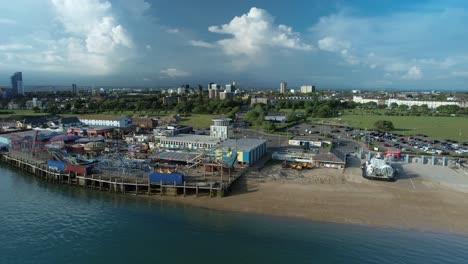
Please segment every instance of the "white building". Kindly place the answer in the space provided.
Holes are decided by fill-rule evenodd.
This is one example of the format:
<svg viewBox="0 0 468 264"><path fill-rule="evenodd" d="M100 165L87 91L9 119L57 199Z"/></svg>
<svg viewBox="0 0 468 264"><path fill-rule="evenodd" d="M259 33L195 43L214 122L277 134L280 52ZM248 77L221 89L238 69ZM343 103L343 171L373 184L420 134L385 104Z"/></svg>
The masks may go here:
<svg viewBox="0 0 468 264"><path fill-rule="evenodd" d="M127 127L132 124L132 118L127 116L121 116L89 115L83 115L85 116L80 116L79 118L81 122L87 125L94 126L119 127Z"/></svg>
<svg viewBox="0 0 468 264"><path fill-rule="evenodd" d="M282 94L286 93L287 87L287 83L284 81L283 80L280 84L280 93Z"/></svg>
<svg viewBox="0 0 468 264"><path fill-rule="evenodd" d="M212 120L214 124L210 126L210 137L214 138L225 139L232 138L233 136L233 126L231 122L233 120L229 118L217 118Z"/></svg>
<svg viewBox="0 0 468 264"><path fill-rule="evenodd" d="M374 102L377 104L378 104L380 100L379 99L365 98L361 97L363 96L353 96L353 102L365 104L365 103Z"/></svg>
<svg viewBox="0 0 468 264"><path fill-rule="evenodd" d="M364 98L360 96L353 96L353 102L365 104L365 103L374 102L378 104L384 104L388 106L389 107L391 107L391 104L395 103L399 105L406 105L410 107L413 106L418 106L427 105L428 107L429 108L434 109L440 106L447 105L456 105L462 108L468 107L466 102L458 101L440 101L418 100L405 100L393 98L384 100L383 99L365 98Z"/></svg>
<svg viewBox="0 0 468 264"><path fill-rule="evenodd" d="M310 93L315 92L315 86L308 85L304 85L300 87L301 94L302 93Z"/></svg>
<svg viewBox="0 0 468 264"><path fill-rule="evenodd" d="M230 84L226 84L225 87L225 91L223 92L228 93L232 93L232 88L234 87Z"/></svg>
<svg viewBox="0 0 468 264"><path fill-rule="evenodd" d="M158 147L168 149L189 149L193 150L202 149L209 149L217 145L220 141L220 139L202 135L184 134L180 134L175 136L155 136L156 140L158 143Z"/></svg>
<svg viewBox="0 0 468 264"><path fill-rule="evenodd" d="M387 107L391 107L391 104L395 103L399 105L406 105L410 107L413 106L418 106L427 105L429 109L434 109L440 106L447 105L456 105L464 108L464 104L460 102L452 101L436 101L416 100L407 100L393 99L394 98L386 100Z"/></svg>

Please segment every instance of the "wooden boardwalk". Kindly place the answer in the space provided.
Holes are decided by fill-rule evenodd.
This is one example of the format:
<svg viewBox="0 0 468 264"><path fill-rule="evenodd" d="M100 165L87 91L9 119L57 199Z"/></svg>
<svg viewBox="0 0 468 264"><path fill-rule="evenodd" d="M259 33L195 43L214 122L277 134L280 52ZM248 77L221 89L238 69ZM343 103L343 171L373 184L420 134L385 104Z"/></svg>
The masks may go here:
<svg viewBox="0 0 468 264"><path fill-rule="evenodd" d="M73 185L96 190L114 193L141 195L158 195L163 196L167 195L176 196L180 195L185 196L198 196L221 197L227 195L232 184L246 172L246 168L226 183L200 182L184 182L183 185L156 183L149 181L149 178L141 178L107 175L101 174L85 175L81 175L70 172L66 173L56 171L51 169L43 162L38 162L15 156L9 153L3 153L0 158L1 161L11 166L27 172L48 182L63 184Z"/></svg>

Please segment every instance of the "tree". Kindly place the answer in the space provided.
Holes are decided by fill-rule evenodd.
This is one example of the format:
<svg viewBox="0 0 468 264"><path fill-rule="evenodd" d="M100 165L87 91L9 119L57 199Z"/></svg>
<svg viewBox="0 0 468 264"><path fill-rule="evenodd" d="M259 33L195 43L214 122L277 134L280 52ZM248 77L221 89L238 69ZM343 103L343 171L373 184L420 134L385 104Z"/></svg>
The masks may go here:
<svg viewBox="0 0 468 264"><path fill-rule="evenodd" d="M398 110L401 111L407 111L409 109L408 105L404 104L400 104L398 107Z"/></svg>
<svg viewBox="0 0 468 264"><path fill-rule="evenodd" d="M397 109L398 108L398 104L394 102L390 104L390 108L393 109Z"/></svg>
<svg viewBox="0 0 468 264"><path fill-rule="evenodd" d="M298 117L297 113L293 111L294 112L289 113L286 117L286 121L287 123L291 123L299 121L300 118Z"/></svg>
<svg viewBox="0 0 468 264"><path fill-rule="evenodd" d="M267 121L263 121L262 123L262 127L265 132L272 132L276 129L275 125L271 122Z"/></svg>
<svg viewBox="0 0 468 264"><path fill-rule="evenodd" d="M457 113L460 108L458 105L443 105L438 107L437 106L437 111L441 113L448 114L453 114Z"/></svg>
<svg viewBox="0 0 468 264"><path fill-rule="evenodd" d="M378 130L387 131L393 130L394 128L394 126L392 122L387 120L378 120L378 121L374 123L374 127Z"/></svg>
<svg viewBox="0 0 468 264"><path fill-rule="evenodd" d="M318 110L316 114L317 117L324 118L331 117L333 113L331 107L327 105L322 105Z"/></svg>

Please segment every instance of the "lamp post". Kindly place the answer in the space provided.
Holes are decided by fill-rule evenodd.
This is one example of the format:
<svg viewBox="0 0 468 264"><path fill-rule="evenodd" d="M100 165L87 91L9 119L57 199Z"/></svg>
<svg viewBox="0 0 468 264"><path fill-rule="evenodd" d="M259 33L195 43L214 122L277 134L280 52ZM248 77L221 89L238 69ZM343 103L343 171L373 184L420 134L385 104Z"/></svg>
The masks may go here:
<svg viewBox="0 0 468 264"><path fill-rule="evenodd" d="M369 146L370 148L370 138L367 127L364 129L366 130L367 138L367 146L369 151L370 151Z"/></svg>

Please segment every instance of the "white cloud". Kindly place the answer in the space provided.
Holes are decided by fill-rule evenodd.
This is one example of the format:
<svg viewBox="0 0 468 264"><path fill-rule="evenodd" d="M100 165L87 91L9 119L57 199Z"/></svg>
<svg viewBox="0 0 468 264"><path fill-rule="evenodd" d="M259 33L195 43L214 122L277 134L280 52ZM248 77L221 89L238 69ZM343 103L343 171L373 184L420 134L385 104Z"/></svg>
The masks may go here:
<svg viewBox="0 0 468 264"><path fill-rule="evenodd" d="M192 75L188 72L182 71L175 68L168 68L160 71L160 75L163 77L177 78L182 77L186 77Z"/></svg>
<svg viewBox="0 0 468 264"><path fill-rule="evenodd" d="M46 56L45 61L52 64L45 68L51 71L68 71L77 74L83 73L94 75L105 75L114 71L127 56L129 48L133 48L133 43L125 28L118 22L115 16L112 12L112 6L110 2L98 0L82 0L78 1L70 0L49 0L56 16L56 20L62 25L64 30L62 39L41 41L47 43L49 52ZM144 0L138 10L142 12L145 9ZM31 54L28 58L33 59L36 58ZM62 66L67 64L67 68Z"/></svg>
<svg viewBox="0 0 468 264"><path fill-rule="evenodd" d="M214 44L203 41L196 40L193 40L189 41L190 45L197 47L209 48L213 48L217 46L215 45Z"/></svg>
<svg viewBox="0 0 468 264"><path fill-rule="evenodd" d="M74 37L81 37L85 39L88 52L101 53L109 53L113 51L116 46L121 46L129 48L132 47L132 42L122 25L118 24L110 12L112 6L108 1L102 2L98 0L83 0L79 1L67 0L50 0L57 14L57 18L63 25L66 32L74 35Z"/></svg>
<svg viewBox="0 0 468 264"><path fill-rule="evenodd" d="M7 51L24 50L28 50L34 48L30 45L18 44L8 44L6 45L0 45L0 51Z"/></svg>
<svg viewBox="0 0 468 264"><path fill-rule="evenodd" d="M466 64L466 49L462 44L463 42L458 25L468 19L468 14L467 10L437 4L421 5L421 11L409 12L392 12L386 15L374 16L357 16L353 9L340 8L337 13L327 16L321 17L317 23L310 28L313 37L318 38L318 48L335 53L342 57L345 62L365 67L370 70L378 68L383 71L374 71L374 74L389 74L385 76L397 80L412 80L425 79L434 77L435 73L453 77L452 73L456 65L462 69ZM426 58L427 54L431 54L432 58ZM432 32L440 32L437 36Z"/></svg>
<svg viewBox="0 0 468 264"><path fill-rule="evenodd" d="M166 32L171 34L175 34L179 33L179 29L175 28L170 28L166 30Z"/></svg>
<svg viewBox="0 0 468 264"><path fill-rule="evenodd" d="M337 39L333 37L327 36L327 37L320 39L318 42L319 49L326 51L338 53L346 62L352 65L360 64L359 63L359 59L355 56L350 53L351 45L349 42L338 40Z"/></svg>
<svg viewBox="0 0 468 264"><path fill-rule="evenodd" d="M406 74L402 76L402 79L411 80L418 80L422 78L423 77L423 73L421 69L420 68L416 66L413 66L409 68Z"/></svg>
<svg viewBox="0 0 468 264"><path fill-rule="evenodd" d="M149 44L148 44L145 46L147 50L151 50L152 48L153 47Z"/></svg>
<svg viewBox="0 0 468 264"><path fill-rule="evenodd" d="M11 24L9 25L13 24L16 24L17 22L16 20L5 18L0 18L0 24Z"/></svg>
<svg viewBox="0 0 468 264"><path fill-rule="evenodd" d="M278 25L274 24L274 17L265 10L254 7L252 7L248 13L239 17L235 17L227 24L219 26L211 26L207 29L211 32L215 33L232 35L234 37L216 41L223 49L226 54L231 55L254 55L265 47L280 47L301 50L310 50L313 46L303 43L298 33L294 32L291 27L283 25Z"/></svg>
<svg viewBox="0 0 468 264"><path fill-rule="evenodd" d="M336 39L332 37L327 36L327 37L320 39L318 42L319 49L327 51L334 52L345 50L346 50L352 47L350 43L341 41Z"/></svg>

